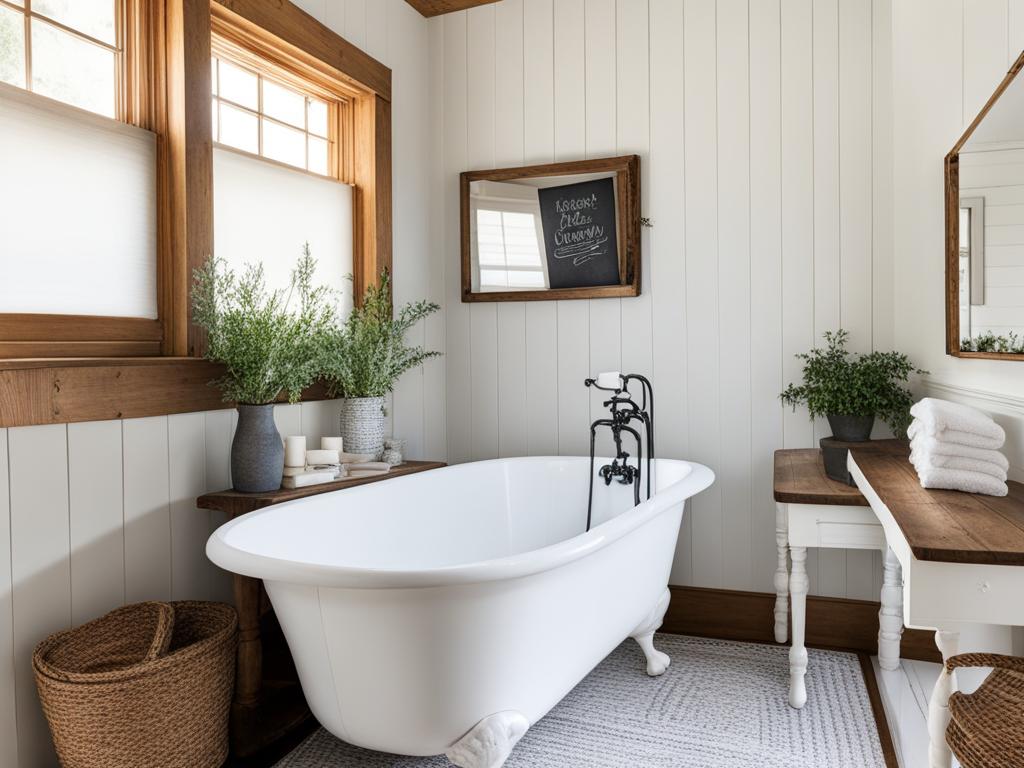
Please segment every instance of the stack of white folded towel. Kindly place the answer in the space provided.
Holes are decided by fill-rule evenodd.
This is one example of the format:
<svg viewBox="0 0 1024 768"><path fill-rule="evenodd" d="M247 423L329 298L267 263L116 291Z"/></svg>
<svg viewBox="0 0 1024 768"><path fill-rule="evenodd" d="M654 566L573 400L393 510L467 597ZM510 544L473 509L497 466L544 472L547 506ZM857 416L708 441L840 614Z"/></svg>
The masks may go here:
<svg viewBox="0 0 1024 768"><path fill-rule="evenodd" d="M1009 463L999 450L1005 442L1005 431L987 415L971 407L938 399L924 398L913 406L910 411L914 420L907 432L911 442L911 461L918 473L922 487L949 489L1004 497L1008 492L1006 482Z"/></svg>

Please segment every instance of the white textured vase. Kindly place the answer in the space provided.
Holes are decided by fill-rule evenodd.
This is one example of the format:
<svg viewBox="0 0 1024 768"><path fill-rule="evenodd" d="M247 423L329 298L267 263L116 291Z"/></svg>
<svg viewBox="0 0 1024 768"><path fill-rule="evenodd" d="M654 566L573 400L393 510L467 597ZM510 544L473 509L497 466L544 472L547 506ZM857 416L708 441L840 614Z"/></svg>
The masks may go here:
<svg viewBox="0 0 1024 768"><path fill-rule="evenodd" d="M362 398L345 398L341 400L340 430L345 452L356 454L373 454L375 459L379 459L383 451L384 431L384 397L366 397Z"/></svg>

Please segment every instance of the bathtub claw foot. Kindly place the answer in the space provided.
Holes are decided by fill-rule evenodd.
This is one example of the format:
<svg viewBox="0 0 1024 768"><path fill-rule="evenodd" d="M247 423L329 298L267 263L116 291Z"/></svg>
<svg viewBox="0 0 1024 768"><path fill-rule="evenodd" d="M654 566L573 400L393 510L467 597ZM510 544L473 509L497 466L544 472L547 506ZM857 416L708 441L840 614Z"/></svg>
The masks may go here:
<svg viewBox="0 0 1024 768"><path fill-rule="evenodd" d="M670 591L666 588L651 612L634 632L630 636L636 640L644 654L647 662L647 675L652 676L659 676L666 671L670 663L670 657L654 647L653 640L654 634L661 625L670 600Z"/></svg>
<svg viewBox="0 0 1024 768"><path fill-rule="evenodd" d="M510 710L497 713L484 718L457 742L450 747L445 753L449 761L460 768L500 768L505 762L516 744L526 732L530 724L522 714L516 711Z"/></svg>

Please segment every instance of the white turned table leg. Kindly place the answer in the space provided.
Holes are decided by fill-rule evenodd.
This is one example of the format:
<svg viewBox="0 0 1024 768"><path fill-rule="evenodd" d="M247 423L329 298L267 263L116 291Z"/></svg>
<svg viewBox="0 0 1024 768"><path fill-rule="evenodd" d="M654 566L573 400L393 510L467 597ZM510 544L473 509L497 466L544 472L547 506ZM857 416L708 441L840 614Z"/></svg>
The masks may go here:
<svg viewBox="0 0 1024 768"><path fill-rule="evenodd" d="M929 705L928 722L929 742L929 768L950 768L952 760L952 754L945 740L945 732L950 719L948 701L955 688L955 678L944 666L933 690ZM937 630L935 634L935 642L942 655L943 663L951 656L956 655L959 642L959 632Z"/></svg>
<svg viewBox="0 0 1024 768"><path fill-rule="evenodd" d="M881 593L881 607L879 613L878 656L880 667L885 670L895 670L899 668L900 660L900 646L903 629L903 591L901 566L892 549L887 547L884 553L883 582Z"/></svg>
<svg viewBox="0 0 1024 768"><path fill-rule="evenodd" d="M777 568L774 578L774 585L776 592L776 598L774 612L774 635L777 643L785 643L787 639L787 631L789 588L789 574L787 558L788 554L788 507L784 504L776 504L776 538L778 558Z"/></svg>
<svg viewBox="0 0 1024 768"><path fill-rule="evenodd" d="M789 703L793 708L803 708L807 698L804 678L807 667L807 653L805 648L806 598L809 586L806 570L806 547L790 547L790 556L792 563L792 571L790 577L790 591L792 603L792 646L789 653L790 669L790 682Z"/></svg>

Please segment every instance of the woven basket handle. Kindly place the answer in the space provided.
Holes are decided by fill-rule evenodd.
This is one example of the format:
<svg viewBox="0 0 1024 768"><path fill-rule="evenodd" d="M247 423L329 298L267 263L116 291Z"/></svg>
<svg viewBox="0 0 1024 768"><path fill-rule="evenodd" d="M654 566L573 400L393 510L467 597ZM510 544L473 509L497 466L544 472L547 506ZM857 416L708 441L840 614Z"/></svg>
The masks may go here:
<svg viewBox="0 0 1024 768"><path fill-rule="evenodd" d="M155 604L159 606L157 624L150 647L145 657L145 661L153 661L165 655L169 648L173 634L174 624L174 608L170 603L160 602Z"/></svg>

